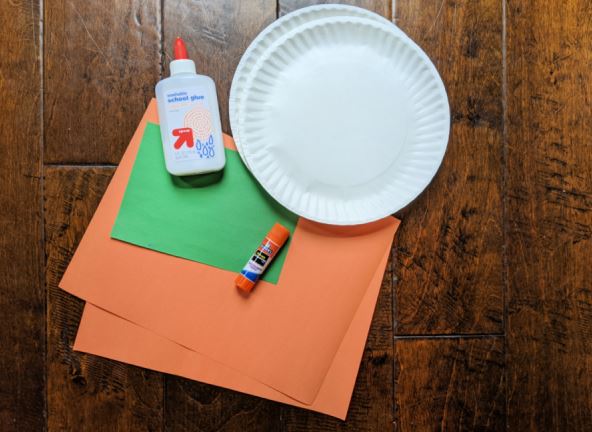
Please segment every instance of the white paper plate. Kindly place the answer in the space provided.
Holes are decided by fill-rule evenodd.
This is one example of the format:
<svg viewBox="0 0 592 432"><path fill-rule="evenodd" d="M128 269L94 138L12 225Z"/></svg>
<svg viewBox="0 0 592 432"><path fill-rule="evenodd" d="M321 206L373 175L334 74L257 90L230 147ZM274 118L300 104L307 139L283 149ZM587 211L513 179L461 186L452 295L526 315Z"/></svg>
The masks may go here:
<svg viewBox="0 0 592 432"><path fill-rule="evenodd" d="M434 66L420 48L389 25L362 18L333 17L313 21L296 28L276 41L257 61L245 86L238 114L238 127L242 151L253 174L266 190L283 205L299 215L324 223L344 225L370 222L391 214L408 204L426 187L436 172L444 155L449 134L450 114L445 88Z"/></svg>
<svg viewBox="0 0 592 432"><path fill-rule="evenodd" d="M386 24L394 25L390 21L375 13L362 8L346 5L330 4L328 5L316 5L303 8L285 15L268 26L253 40L241 58L233 77L229 98L229 118L234 140L242 160L246 163L241 151L241 142L238 130L238 111L244 86L256 62L274 42L297 27L315 20L329 17L342 16L363 17ZM395 26L397 31L404 33Z"/></svg>

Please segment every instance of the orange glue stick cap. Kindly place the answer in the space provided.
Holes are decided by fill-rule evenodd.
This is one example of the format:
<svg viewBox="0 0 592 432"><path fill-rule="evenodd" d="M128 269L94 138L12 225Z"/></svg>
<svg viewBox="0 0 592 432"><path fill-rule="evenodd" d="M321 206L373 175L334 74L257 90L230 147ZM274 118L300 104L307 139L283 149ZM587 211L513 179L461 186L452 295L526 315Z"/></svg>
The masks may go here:
<svg viewBox="0 0 592 432"><path fill-rule="evenodd" d="M267 236L270 240L277 244L280 249L283 246L289 237L290 231L279 223L276 223L269 232Z"/></svg>
<svg viewBox="0 0 592 432"><path fill-rule="evenodd" d="M239 274L235 280L235 286L242 291L247 293L251 291L253 288L255 284L255 282L253 282L241 274Z"/></svg>
<svg viewBox="0 0 592 432"><path fill-rule="evenodd" d="M251 291L256 283L270 263L277 254L279 250L285 243L289 237L290 231L277 222L268 233L260 245L235 280L235 284L237 288L247 293Z"/></svg>

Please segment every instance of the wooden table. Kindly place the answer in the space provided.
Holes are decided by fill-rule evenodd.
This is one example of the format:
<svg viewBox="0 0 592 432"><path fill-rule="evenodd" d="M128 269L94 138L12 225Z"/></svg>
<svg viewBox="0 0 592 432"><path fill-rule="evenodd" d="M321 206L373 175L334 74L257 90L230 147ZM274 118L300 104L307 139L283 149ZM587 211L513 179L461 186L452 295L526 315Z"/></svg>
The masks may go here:
<svg viewBox="0 0 592 432"><path fill-rule="evenodd" d="M184 36L200 71L213 77L218 86L224 129L228 133L228 91L236 64L252 38L277 17L312 2L291 0L205 1L175 0L5 0L0 6L0 314L0 431L280 431L493 430L592 431L592 90L592 11L589 0L396 0L350 1L392 19L424 48L437 66L448 89L452 111L452 133L444 164L426 192L397 216L403 220L382 287L347 422L222 389L71 351L83 303L56 288L58 283L158 82L167 72L174 37Z"/></svg>

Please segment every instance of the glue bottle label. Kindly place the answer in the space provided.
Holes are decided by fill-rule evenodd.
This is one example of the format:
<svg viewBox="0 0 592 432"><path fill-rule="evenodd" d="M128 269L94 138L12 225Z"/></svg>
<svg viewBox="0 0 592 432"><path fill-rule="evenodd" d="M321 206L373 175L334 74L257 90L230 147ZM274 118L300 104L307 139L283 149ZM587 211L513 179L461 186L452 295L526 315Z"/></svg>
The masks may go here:
<svg viewBox="0 0 592 432"><path fill-rule="evenodd" d="M266 237L261 244L244 267L241 274L252 282L256 282L265 270L280 247Z"/></svg>
<svg viewBox="0 0 592 432"><path fill-rule="evenodd" d="M169 132L169 141L172 148L172 155L176 161L183 161L214 158L216 154L216 149L212 125L212 117L210 104L205 95L204 90L199 87L190 87L185 90L175 90L165 94L165 109L167 113Z"/></svg>

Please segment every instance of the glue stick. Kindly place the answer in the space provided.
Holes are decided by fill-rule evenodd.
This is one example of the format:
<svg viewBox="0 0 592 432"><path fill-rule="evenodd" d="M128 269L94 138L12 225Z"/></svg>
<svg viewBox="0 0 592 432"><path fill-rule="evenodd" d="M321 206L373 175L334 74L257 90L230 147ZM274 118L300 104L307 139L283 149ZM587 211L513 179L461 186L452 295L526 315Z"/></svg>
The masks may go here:
<svg viewBox="0 0 592 432"><path fill-rule="evenodd" d="M276 255L281 247L285 244L290 234L289 230L277 222L268 233L258 248L246 264L241 272L237 277L235 281L236 287L246 292L250 292L262 274Z"/></svg>

